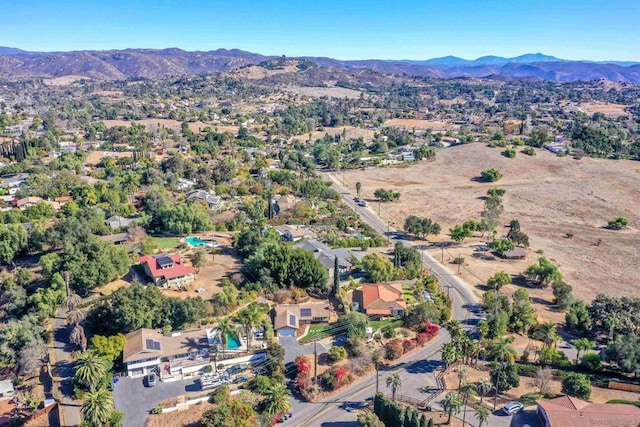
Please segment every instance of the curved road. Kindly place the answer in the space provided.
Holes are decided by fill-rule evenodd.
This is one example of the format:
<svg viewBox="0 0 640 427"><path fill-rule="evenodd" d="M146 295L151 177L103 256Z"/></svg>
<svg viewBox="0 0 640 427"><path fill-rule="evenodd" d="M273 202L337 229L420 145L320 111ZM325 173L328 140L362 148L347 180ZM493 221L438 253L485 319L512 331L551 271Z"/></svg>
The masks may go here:
<svg viewBox="0 0 640 427"><path fill-rule="evenodd" d="M345 427L358 425L355 413L345 409L345 402L361 404L375 393L375 373L336 393L329 401L309 403L292 397L293 419L287 423L302 427L320 426L325 427L336 426ZM386 393L385 379L390 374L399 373L403 379L403 388L398 393L426 399L429 395L418 390L423 387L435 387L435 379L433 373L441 364L439 352L442 345L450 340L446 330L442 330L436 339L398 363L380 372L379 390ZM483 315L482 309L473 290L456 275L430 255L423 252L423 261L431 274L438 278L441 285L447 289L453 301L452 316L468 328L472 327ZM386 235L391 243L401 241L408 246L417 246L408 241L398 238L398 232L378 217L371 208L364 208L357 206L351 193L341 186L334 176L327 172L326 177L332 184L332 188L342 195L343 201L362 217L364 221L382 235Z"/></svg>

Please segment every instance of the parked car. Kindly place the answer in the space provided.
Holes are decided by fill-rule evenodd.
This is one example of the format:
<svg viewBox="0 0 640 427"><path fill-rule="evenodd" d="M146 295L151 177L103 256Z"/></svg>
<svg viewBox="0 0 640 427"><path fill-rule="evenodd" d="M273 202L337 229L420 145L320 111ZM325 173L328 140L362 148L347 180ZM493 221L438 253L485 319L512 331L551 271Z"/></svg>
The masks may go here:
<svg viewBox="0 0 640 427"><path fill-rule="evenodd" d="M260 330L261 331L256 331L254 334L254 338L257 340L264 340L264 331Z"/></svg>
<svg viewBox="0 0 640 427"><path fill-rule="evenodd" d="M245 364L242 364L238 365L233 365L226 369L226 371L229 375L233 375L244 371L247 369L247 365Z"/></svg>
<svg viewBox="0 0 640 427"><path fill-rule="evenodd" d="M149 373L146 377L146 382L148 387L152 387L156 386L157 382L157 378L155 373L151 372L153 373Z"/></svg>
<svg viewBox="0 0 640 427"><path fill-rule="evenodd" d="M249 381L249 377L246 375L240 375L236 377L233 382L236 384L243 383Z"/></svg>
<svg viewBox="0 0 640 427"><path fill-rule="evenodd" d="M521 402L513 401L514 402L510 402L506 405L502 409L506 414L511 415L515 414L524 408L524 406Z"/></svg>

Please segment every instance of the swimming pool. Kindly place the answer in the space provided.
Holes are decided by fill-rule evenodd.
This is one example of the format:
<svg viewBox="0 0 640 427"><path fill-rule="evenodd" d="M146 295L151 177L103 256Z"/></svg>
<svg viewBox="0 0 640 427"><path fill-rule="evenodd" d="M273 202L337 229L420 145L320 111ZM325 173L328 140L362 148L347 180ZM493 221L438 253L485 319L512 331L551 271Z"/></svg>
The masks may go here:
<svg viewBox="0 0 640 427"><path fill-rule="evenodd" d="M193 236L185 238L185 241L190 245L196 247L201 246L205 246L210 245L210 243L204 240L203 240L196 236Z"/></svg>
<svg viewBox="0 0 640 427"><path fill-rule="evenodd" d="M227 343L226 347L229 349L236 349L240 347L241 345L238 336L235 335L230 333L227 333Z"/></svg>

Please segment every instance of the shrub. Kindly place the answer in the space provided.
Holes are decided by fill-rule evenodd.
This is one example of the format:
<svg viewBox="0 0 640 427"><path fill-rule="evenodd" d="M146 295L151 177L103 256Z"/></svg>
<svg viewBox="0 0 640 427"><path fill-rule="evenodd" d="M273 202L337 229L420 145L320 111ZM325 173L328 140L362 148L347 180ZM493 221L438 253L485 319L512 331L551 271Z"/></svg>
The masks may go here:
<svg viewBox="0 0 640 427"><path fill-rule="evenodd" d="M570 396L574 396L579 398L585 400L589 399L591 392L591 385L589 379L586 375L582 374L574 373L569 373L566 378L562 380L562 393L566 394Z"/></svg>
<svg viewBox="0 0 640 427"><path fill-rule="evenodd" d="M344 347L338 346L334 346L329 350L329 354L331 359L334 363L343 360L347 358L347 352Z"/></svg>
<svg viewBox="0 0 640 427"><path fill-rule="evenodd" d="M424 332L420 332L422 333L417 334L416 339L417 344L421 346L424 346L429 340L428 334Z"/></svg>
<svg viewBox="0 0 640 427"><path fill-rule="evenodd" d="M348 384L352 381L353 377L351 373L344 367L338 366L334 366L323 374L323 380L326 386L332 390L336 390Z"/></svg>
<svg viewBox="0 0 640 427"><path fill-rule="evenodd" d="M213 367L210 365L206 365L205 367L204 365L203 372L206 373L211 373L213 371Z"/></svg>
<svg viewBox="0 0 640 427"><path fill-rule="evenodd" d="M538 372L540 369L538 366L525 364L516 364L517 370L519 375L530 377L535 377Z"/></svg>
<svg viewBox="0 0 640 427"><path fill-rule="evenodd" d="M396 337L396 333L394 325L390 324L385 326L380 330L385 338L391 339Z"/></svg>
<svg viewBox="0 0 640 427"><path fill-rule="evenodd" d="M581 359L581 363L580 365L586 369L593 371L600 371L602 368L602 361L600 355L596 353L591 352L585 354Z"/></svg>
<svg viewBox="0 0 640 427"><path fill-rule="evenodd" d="M351 359L349 362L349 368L355 375L359 376L363 375L370 370L373 365L372 359L368 355L364 355Z"/></svg>
<svg viewBox="0 0 640 427"><path fill-rule="evenodd" d="M386 358L390 360L395 360L402 356L403 352L403 348L402 344L399 340L395 340L386 344L385 347Z"/></svg>
<svg viewBox="0 0 640 427"><path fill-rule="evenodd" d="M159 404L158 404L151 410L151 414L161 414L163 410L163 407Z"/></svg>
<svg viewBox="0 0 640 427"><path fill-rule="evenodd" d="M640 408L640 402L638 401L633 401L622 399L611 399L613 400L609 400L605 403L610 404L625 404L634 405Z"/></svg>
<svg viewBox="0 0 640 427"><path fill-rule="evenodd" d="M481 173L481 177L483 181L490 182L495 182L499 180L502 176L501 172L494 168L490 168L492 169L487 169L482 171Z"/></svg>
<svg viewBox="0 0 640 427"><path fill-rule="evenodd" d="M403 350L405 353L414 349L415 349L416 345L416 341L414 340L404 340L402 344L403 348Z"/></svg>
<svg viewBox="0 0 640 427"><path fill-rule="evenodd" d="M503 153L506 157L510 158L514 158L515 157L517 152L516 152L515 148L507 148Z"/></svg>
<svg viewBox="0 0 640 427"><path fill-rule="evenodd" d="M536 154L536 152L534 148L532 147L527 147L522 150L522 152L525 154L531 156L535 156Z"/></svg>
<svg viewBox="0 0 640 427"><path fill-rule="evenodd" d="M264 394L268 391L271 386L271 381L269 377L262 375L258 375L250 381L247 385L250 390L260 394Z"/></svg>
<svg viewBox="0 0 640 427"><path fill-rule="evenodd" d="M628 219L625 217L621 216L609 221L607 227L614 230L619 230L627 226L628 224Z"/></svg>

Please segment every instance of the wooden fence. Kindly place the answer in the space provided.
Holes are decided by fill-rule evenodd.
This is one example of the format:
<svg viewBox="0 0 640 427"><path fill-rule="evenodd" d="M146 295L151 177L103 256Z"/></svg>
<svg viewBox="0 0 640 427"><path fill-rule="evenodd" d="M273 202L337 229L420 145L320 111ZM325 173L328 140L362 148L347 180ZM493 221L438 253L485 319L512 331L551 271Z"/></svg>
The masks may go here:
<svg viewBox="0 0 640 427"><path fill-rule="evenodd" d="M609 389L619 390L633 392L640 392L640 385L635 384L623 383L615 381L609 381L608 386Z"/></svg>

